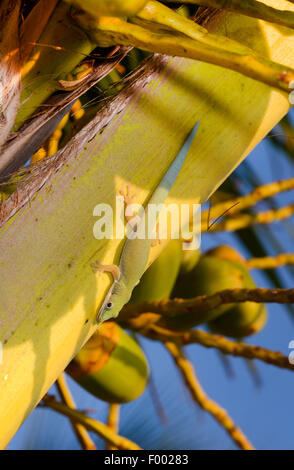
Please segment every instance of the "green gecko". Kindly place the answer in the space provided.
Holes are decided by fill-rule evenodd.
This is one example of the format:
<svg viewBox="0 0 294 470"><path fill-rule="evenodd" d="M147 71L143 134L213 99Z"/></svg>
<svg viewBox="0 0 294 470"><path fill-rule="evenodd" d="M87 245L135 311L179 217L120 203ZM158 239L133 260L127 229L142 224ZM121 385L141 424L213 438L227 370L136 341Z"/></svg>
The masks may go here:
<svg viewBox="0 0 294 470"><path fill-rule="evenodd" d="M140 232L141 224L146 224L147 212L145 208L131 234L126 240L120 258L119 266L113 265L102 265L98 262L90 264L94 271L109 272L113 275L113 282L97 314L97 321L99 324L111 318L116 318L122 308L129 300L133 290L139 282L146 269L150 252L152 240L148 238L136 238L136 232ZM164 204L170 190L175 182L185 160L198 128L199 124L198 122L183 145L182 148L170 166L148 202L148 205L153 204L157 205Z"/></svg>

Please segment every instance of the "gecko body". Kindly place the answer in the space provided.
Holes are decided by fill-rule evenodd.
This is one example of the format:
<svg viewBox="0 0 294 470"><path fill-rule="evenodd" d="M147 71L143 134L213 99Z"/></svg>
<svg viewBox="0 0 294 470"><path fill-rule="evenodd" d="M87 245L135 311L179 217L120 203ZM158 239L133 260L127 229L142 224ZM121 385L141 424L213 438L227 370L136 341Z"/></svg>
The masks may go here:
<svg viewBox="0 0 294 470"><path fill-rule="evenodd" d="M98 262L92 265L94 269L103 272L111 272L114 280L97 314L97 321L99 324L111 318L116 318L122 308L129 300L133 290L139 282L146 269L150 252L152 240L147 237L143 239L135 237L135 232L140 230L143 223L147 226L147 210L145 209L141 215L137 224L133 229L133 233L134 237L127 238L122 251L120 258L119 266L113 265L103 266ZM151 204L164 204L169 192L177 178L190 148L199 125L198 122L189 135L177 156L173 161L148 202L147 206Z"/></svg>

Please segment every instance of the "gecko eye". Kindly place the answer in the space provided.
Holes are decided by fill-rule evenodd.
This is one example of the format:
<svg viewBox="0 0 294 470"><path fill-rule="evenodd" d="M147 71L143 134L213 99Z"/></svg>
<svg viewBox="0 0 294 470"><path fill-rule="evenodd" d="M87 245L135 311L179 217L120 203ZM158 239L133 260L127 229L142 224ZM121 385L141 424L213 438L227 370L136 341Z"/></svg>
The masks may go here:
<svg viewBox="0 0 294 470"><path fill-rule="evenodd" d="M107 309L105 310L109 310L112 309L113 305L113 304L114 303L111 302L107 303L105 307Z"/></svg>

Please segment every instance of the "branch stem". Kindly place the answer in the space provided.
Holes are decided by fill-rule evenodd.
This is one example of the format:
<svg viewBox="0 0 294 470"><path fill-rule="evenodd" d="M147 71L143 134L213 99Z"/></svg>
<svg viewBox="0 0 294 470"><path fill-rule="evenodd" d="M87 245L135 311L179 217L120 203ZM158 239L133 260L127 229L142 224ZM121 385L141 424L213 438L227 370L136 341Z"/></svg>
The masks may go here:
<svg viewBox="0 0 294 470"><path fill-rule="evenodd" d="M294 289L268 289L264 288L244 289L229 289L221 291L211 295L204 296L200 296L190 299L164 299L159 301L149 302L144 302L136 304L130 304L123 308L118 319L123 322L131 318L136 317L141 314L148 314L151 322L158 322L160 319L159 314L166 318L195 314L195 318L199 318L199 325L202 321L203 314L220 306L226 304L231 304L247 302L268 303L294 303Z"/></svg>
<svg viewBox="0 0 294 470"><path fill-rule="evenodd" d="M247 268L252 269L271 269L287 265L294 265L294 253L284 253L278 255L274 257L270 257L252 258L246 261L246 264Z"/></svg>
<svg viewBox="0 0 294 470"><path fill-rule="evenodd" d="M198 329L180 332L164 328L157 325L153 325L138 332L143 335L153 340L164 342L175 342L180 345L183 346L194 344L198 344L208 348L214 348L220 351L224 354L236 357L240 357L252 360L255 359L274 366L284 369L294 371L294 364L289 363L289 358L280 352L274 351L254 345L250 345L242 342L237 342L218 335L211 334Z"/></svg>
<svg viewBox="0 0 294 470"><path fill-rule="evenodd" d="M225 409L206 395L197 377L194 369L191 363L188 361L180 347L174 343L166 342L165 345L167 349L170 353L184 380L193 398L198 404L203 409L212 415L215 419L226 431L237 446L243 450L254 450L254 448L248 439L239 427L237 427L233 420Z"/></svg>
<svg viewBox="0 0 294 470"><path fill-rule="evenodd" d="M84 450L96 450L96 447L84 426L75 422L74 420L70 419L74 433L75 433L77 438L81 445ZM56 381L56 386L61 399L64 404L73 409L75 409L76 405L68 386L66 380L64 373L62 373Z"/></svg>
<svg viewBox="0 0 294 470"><path fill-rule="evenodd" d="M285 180L277 181L267 184L258 187L248 194L243 196L239 196L235 198L216 204L209 209L202 212L203 226L207 225L208 214L211 219L213 219L220 217L225 213L228 215L232 215L237 213L243 210L253 206L263 199L275 196L282 192L289 191L294 189L294 178L286 179Z"/></svg>
<svg viewBox="0 0 294 470"><path fill-rule="evenodd" d="M213 224L207 227L207 221L203 220L201 224L202 232L218 232L225 231L234 232L238 230L246 228L256 224L268 224L279 221L283 220L292 216L294 212L294 204L290 204L290 205L279 208L253 214L244 214L244 213L237 215L234 217L229 217L221 222Z"/></svg>
<svg viewBox="0 0 294 470"><path fill-rule="evenodd" d="M113 403L109 403L109 410L108 419L107 423L110 428L111 429L117 434L119 430L120 407L120 406L121 405ZM117 447L113 446L113 445L108 443L107 446L107 450L117 450Z"/></svg>
<svg viewBox="0 0 294 470"><path fill-rule="evenodd" d="M105 440L114 446L121 450L141 450L141 448L136 444L128 439L118 435L114 432L106 425L98 421L93 419L78 411L73 409L62 403L56 401L53 397L49 395L45 395L43 399L44 406L50 408L59 413L64 415L78 423L82 424L86 428L91 431L97 434Z"/></svg>

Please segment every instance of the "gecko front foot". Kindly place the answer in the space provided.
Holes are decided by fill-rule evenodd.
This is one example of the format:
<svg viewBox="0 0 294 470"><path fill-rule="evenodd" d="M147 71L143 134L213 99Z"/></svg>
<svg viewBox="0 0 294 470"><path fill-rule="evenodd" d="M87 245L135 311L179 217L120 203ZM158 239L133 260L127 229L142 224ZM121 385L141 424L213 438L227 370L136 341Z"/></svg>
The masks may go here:
<svg viewBox="0 0 294 470"><path fill-rule="evenodd" d="M162 240L158 239L153 239L155 240L152 240L150 245L152 249L153 248L156 247L158 245L162 244Z"/></svg>
<svg viewBox="0 0 294 470"><path fill-rule="evenodd" d="M94 274L98 273L96 272L103 273L103 266L98 260L94 261L96 262L90 263L90 265Z"/></svg>
<svg viewBox="0 0 294 470"><path fill-rule="evenodd" d="M100 274L104 272L108 272L112 274L114 281L118 281L120 278L120 270L118 266L113 264L109 265L102 265L97 259L95 262L90 264L93 272L94 272L95 275L98 271Z"/></svg>

